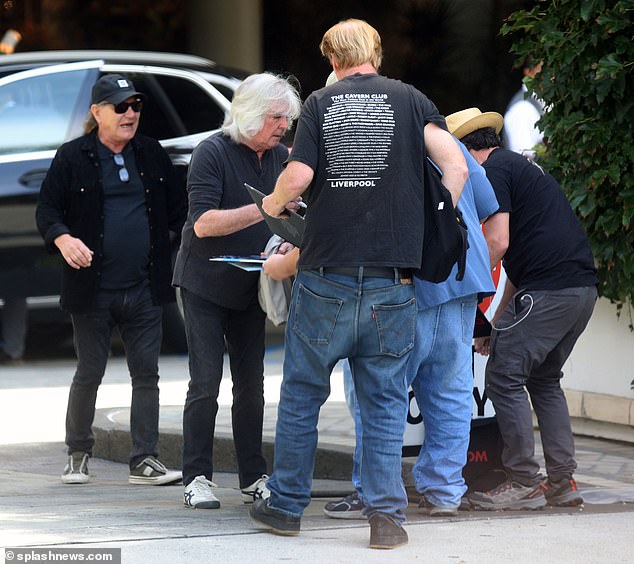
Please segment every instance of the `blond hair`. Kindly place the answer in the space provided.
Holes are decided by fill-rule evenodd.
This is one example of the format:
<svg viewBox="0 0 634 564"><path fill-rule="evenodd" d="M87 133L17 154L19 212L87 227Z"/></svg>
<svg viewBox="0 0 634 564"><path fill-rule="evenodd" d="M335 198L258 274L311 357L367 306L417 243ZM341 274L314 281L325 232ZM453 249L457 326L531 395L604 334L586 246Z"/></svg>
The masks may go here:
<svg viewBox="0 0 634 564"><path fill-rule="evenodd" d="M320 49L324 57L330 60L331 56L338 68L347 69L369 63L377 70L381 67L382 55L381 37L376 29L363 20L353 19L347 19L336 24L325 33L320 44Z"/></svg>

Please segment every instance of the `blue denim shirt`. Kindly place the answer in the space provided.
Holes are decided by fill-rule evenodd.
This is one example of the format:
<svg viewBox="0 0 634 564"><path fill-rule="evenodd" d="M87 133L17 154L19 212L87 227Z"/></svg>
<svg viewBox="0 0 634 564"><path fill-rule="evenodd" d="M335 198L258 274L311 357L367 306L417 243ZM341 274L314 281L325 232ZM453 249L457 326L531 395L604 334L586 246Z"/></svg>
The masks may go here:
<svg viewBox="0 0 634 564"><path fill-rule="evenodd" d="M444 282L436 284L414 277L418 309L421 310L440 305L454 299L473 294L478 294L480 299L495 293L495 286L491 276L488 248L481 227L480 222L496 212L499 207L494 191L483 169L470 154L464 145L456 139L465 157L468 166L469 174L458 204L467 225L469 247L467 254L465 277L462 281L456 281L457 265L455 265L448 279Z"/></svg>

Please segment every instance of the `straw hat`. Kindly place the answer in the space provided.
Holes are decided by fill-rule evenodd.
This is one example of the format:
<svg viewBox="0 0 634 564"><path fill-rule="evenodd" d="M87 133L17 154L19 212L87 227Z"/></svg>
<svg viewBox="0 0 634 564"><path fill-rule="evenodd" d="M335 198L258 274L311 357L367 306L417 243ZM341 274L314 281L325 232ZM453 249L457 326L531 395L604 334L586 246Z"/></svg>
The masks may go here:
<svg viewBox="0 0 634 564"><path fill-rule="evenodd" d="M504 123L503 116L496 112L487 112L483 113L477 108L469 108L449 115L445 119L450 133L459 139L481 128L494 128L499 135Z"/></svg>

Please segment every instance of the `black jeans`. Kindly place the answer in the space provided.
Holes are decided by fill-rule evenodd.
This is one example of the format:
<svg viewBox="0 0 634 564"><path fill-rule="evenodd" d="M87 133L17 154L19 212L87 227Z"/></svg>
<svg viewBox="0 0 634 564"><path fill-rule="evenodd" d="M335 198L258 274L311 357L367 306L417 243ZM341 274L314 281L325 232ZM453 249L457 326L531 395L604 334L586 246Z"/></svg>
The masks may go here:
<svg viewBox="0 0 634 564"><path fill-rule="evenodd" d="M264 357L265 315L258 304L257 295L244 311L235 310L222 307L181 288L189 353L190 380L183 415L183 482L186 486L197 476L202 475L211 480L213 475L213 444L218 404L217 400L223 372L223 360L226 342L233 384L232 426L238 466L240 487L246 487L266 473L266 462L261 452L264 405L263 381Z"/></svg>
<svg viewBox="0 0 634 564"><path fill-rule="evenodd" d="M158 456L158 425L159 411L158 364L162 335L161 321L162 307L153 305L148 281L124 290L99 290L93 311L88 313L71 315L74 329L74 342L78 363L70 390L66 419L66 442L69 454L75 451L91 453L95 440L92 430L98 388L104 375L110 348L112 331L118 326L124 346L132 385L132 398L130 424L132 440L130 463L131 469L147 455Z"/></svg>

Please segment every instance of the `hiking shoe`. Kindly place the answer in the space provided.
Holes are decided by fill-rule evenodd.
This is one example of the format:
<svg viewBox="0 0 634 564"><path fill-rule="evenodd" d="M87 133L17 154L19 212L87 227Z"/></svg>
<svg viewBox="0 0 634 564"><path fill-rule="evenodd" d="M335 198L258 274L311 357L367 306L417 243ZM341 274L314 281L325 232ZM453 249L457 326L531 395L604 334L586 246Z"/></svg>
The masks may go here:
<svg viewBox="0 0 634 564"><path fill-rule="evenodd" d="M168 470L158 459L153 456L149 456L145 458L130 471L128 480L130 484L141 485L164 485L179 482L182 478L182 474L180 471Z"/></svg>
<svg viewBox="0 0 634 564"><path fill-rule="evenodd" d="M418 505L419 512L432 516L444 517L457 516L459 507L457 506L444 506L444 507L435 505L428 501L424 495L422 495Z"/></svg>
<svg viewBox="0 0 634 564"><path fill-rule="evenodd" d="M495 488L487 492L474 492L469 495L469 501L476 509L491 510L503 510L510 509L514 510L529 509L540 509L546 506L547 502L540 484L533 486L526 486L511 480L507 480Z"/></svg>
<svg viewBox="0 0 634 564"><path fill-rule="evenodd" d="M220 508L220 502L211 489L218 486L209 480L204 476L201 475L196 477L185 487L184 494L184 505L189 508L196 509L216 509Z"/></svg>
<svg viewBox="0 0 634 564"><path fill-rule="evenodd" d="M270 506L270 498L268 499L261 499L255 500L249 511L249 515L253 521L271 530L276 534L288 536L299 534L300 530L301 521L300 517L295 517Z"/></svg>
<svg viewBox="0 0 634 564"><path fill-rule="evenodd" d="M269 477L265 474L249 486L241 490L241 497L244 504L251 504L257 499L268 499L270 492L267 487L266 483Z"/></svg>
<svg viewBox="0 0 634 564"><path fill-rule="evenodd" d="M392 549L407 544L408 540L408 536L402 524L389 515L382 513L375 513L369 518L370 528L370 548L381 549Z"/></svg>
<svg viewBox="0 0 634 564"><path fill-rule="evenodd" d="M546 499L547 503L552 506L557 506L561 507L582 505L583 500L577 489L576 481L572 478L565 478L556 482L551 481L549 478L541 483L541 487Z"/></svg>
<svg viewBox="0 0 634 564"><path fill-rule="evenodd" d="M354 492L344 498L326 503L323 510L328 517L338 519L367 519L367 516L362 513L365 506L358 493L356 490Z"/></svg>
<svg viewBox="0 0 634 564"><path fill-rule="evenodd" d="M69 484L81 484L88 483L90 480L88 465L89 454L84 452L77 451L69 455L67 463L61 476L62 483Z"/></svg>

